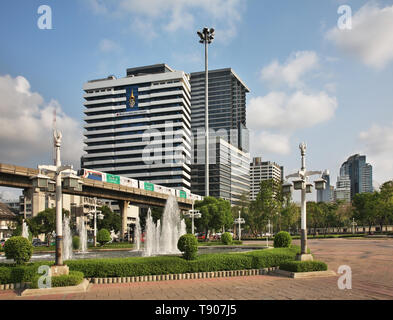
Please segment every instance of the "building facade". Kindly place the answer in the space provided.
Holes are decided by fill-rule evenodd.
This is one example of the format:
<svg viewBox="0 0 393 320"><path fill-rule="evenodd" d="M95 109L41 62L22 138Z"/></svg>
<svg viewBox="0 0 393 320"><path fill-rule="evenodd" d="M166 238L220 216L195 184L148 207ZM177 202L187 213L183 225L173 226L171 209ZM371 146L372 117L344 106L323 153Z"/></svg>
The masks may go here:
<svg viewBox="0 0 393 320"><path fill-rule="evenodd" d="M323 178L326 182L326 186L325 189L321 190L316 190L317 192L317 202L331 202L333 198L332 194L331 194L330 175L329 171L325 169L322 175L322 180Z"/></svg>
<svg viewBox="0 0 393 320"><path fill-rule="evenodd" d="M7 239L11 237L12 233L16 226L17 218L17 214L12 211L6 203L0 202L0 240Z"/></svg>
<svg viewBox="0 0 393 320"><path fill-rule="evenodd" d="M268 161L262 161L261 157L255 157L250 164L250 200L252 201L256 200L257 196L260 191L260 187L261 181L268 180L272 179L277 182L281 182L283 179L283 167L274 162Z"/></svg>
<svg viewBox="0 0 393 320"><path fill-rule="evenodd" d="M353 199L354 195L358 193L369 192L373 192L372 179L372 166L368 163L366 163L366 156L357 154L348 158L348 160L343 163L340 169L340 175L342 176L346 175L349 176L351 183L351 199Z"/></svg>
<svg viewBox="0 0 393 320"><path fill-rule="evenodd" d="M85 113L84 121L85 153L81 161L82 168L87 168L136 179L182 190L189 191L191 187L191 94L191 88L188 75L182 71L176 71L164 64L127 69L127 76L119 79L113 76L103 79L89 81L83 85Z"/></svg>
<svg viewBox="0 0 393 320"><path fill-rule="evenodd" d="M210 172L209 177L210 182L209 187L209 195L229 200L232 205L240 204L241 197L244 195L248 196L250 183L249 170L250 155L232 145L220 137L215 137L215 143L211 141L209 145L209 168ZM192 193L204 195L205 191L205 184L204 143L204 137L194 140L195 145L194 150L201 149L201 153L196 153L193 158L192 169Z"/></svg>
<svg viewBox="0 0 393 320"><path fill-rule="evenodd" d="M334 201L341 200L347 202L351 202L351 181L349 175L344 175L337 177L336 188L334 191Z"/></svg>
<svg viewBox="0 0 393 320"><path fill-rule="evenodd" d="M225 69L211 70L208 73L209 87L209 128L212 135L221 137L228 142L239 149L247 153L249 152L249 133L246 124L246 95L250 90L235 72L230 67ZM191 74L191 126L194 136L198 134L197 130L200 129L203 135L205 124L205 72L195 72Z"/></svg>

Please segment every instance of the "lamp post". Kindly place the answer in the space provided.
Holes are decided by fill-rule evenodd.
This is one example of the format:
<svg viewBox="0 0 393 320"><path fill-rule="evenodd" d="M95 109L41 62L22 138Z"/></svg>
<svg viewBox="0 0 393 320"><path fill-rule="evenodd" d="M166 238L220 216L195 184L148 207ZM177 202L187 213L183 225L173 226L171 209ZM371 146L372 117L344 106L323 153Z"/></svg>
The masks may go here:
<svg viewBox="0 0 393 320"><path fill-rule="evenodd" d="M241 218L241 212L239 209L239 218L235 219L234 223L235 222L237 224L238 224L239 231L238 232L239 242L241 239L241 224L244 224L245 222L244 218Z"/></svg>
<svg viewBox="0 0 393 320"><path fill-rule="evenodd" d="M313 260L312 254L307 254L307 238L306 215L306 193L312 193L312 184L308 182L308 177L314 175L321 175L323 171L307 171L305 161L306 145L303 141L299 146L300 151L301 155L301 169L296 173L286 176L286 179L291 178L298 178L298 180L293 181L293 186L295 190L301 190L301 253L295 258L302 261L306 260ZM315 186L317 190L325 189L326 181L321 179L315 181ZM283 183L283 193L291 193L292 184L290 183Z"/></svg>
<svg viewBox="0 0 393 320"><path fill-rule="evenodd" d="M88 217L89 219L93 219L94 217L94 227L93 231L94 237L94 247L96 247L97 241L97 216L101 221L104 217L104 216L100 210L97 210L97 198L94 198L94 210L89 212ZM98 212L98 216L97 214Z"/></svg>
<svg viewBox="0 0 393 320"><path fill-rule="evenodd" d="M271 234L271 232L270 231L272 226L270 222L270 220L269 218L267 226L268 230L267 235L266 233L267 247L269 247L269 240L268 242L269 237Z"/></svg>
<svg viewBox="0 0 393 320"><path fill-rule="evenodd" d="M209 196L209 124L208 119L209 121L208 112L208 44L210 44L214 38L214 29L205 27L202 31L203 32L197 31L197 33L200 38L199 42L205 45L205 197Z"/></svg>
<svg viewBox="0 0 393 320"><path fill-rule="evenodd" d="M192 224L192 233L194 236L194 219L197 218L201 218L201 214L199 210L194 210L194 202L193 200L192 209L187 212L184 216L190 218L191 218Z"/></svg>
<svg viewBox="0 0 393 320"><path fill-rule="evenodd" d="M353 235L355 232L355 228L357 225L357 224L354 219L353 217L352 227L352 231Z"/></svg>
<svg viewBox="0 0 393 320"><path fill-rule="evenodd" d="M72 171L73 167L69 165L61 166L60 151L62 135L60 131L54 130L53 133L55 153L55 165L38 165L39 173L37 176L33 177L33 186L42 190L51 192L55 191L56 195L56 218L55 222L56 226L56 247L55 264L51 269L51 275L53 276L57 275L68 274L68 267L63 265L63 244L62 221L62 173L68 171L67 176L63 177L64 187L75 190L81 190L81 182L78 177ZM51 181L49 176L48 176L43 173L54 173L55 177L55 182Z"/></svg>

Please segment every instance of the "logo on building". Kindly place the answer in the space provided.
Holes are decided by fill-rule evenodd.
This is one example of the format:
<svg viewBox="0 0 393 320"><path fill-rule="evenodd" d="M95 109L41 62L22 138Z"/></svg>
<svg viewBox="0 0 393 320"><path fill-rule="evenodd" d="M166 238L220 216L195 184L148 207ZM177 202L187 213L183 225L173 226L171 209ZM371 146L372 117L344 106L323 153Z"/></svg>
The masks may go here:
<svg viewBox="0 0 393 320"><path fill-rule="evenodd" d="M135 97L133 93L133 88L129 99L130 108L131 107L132 109L135 105L136 101L135 102Z"/></svg>

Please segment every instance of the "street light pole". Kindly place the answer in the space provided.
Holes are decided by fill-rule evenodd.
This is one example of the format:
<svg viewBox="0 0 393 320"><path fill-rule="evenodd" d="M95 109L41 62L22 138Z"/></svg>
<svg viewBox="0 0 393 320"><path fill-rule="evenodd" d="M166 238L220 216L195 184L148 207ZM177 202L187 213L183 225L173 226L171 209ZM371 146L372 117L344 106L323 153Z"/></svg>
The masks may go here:
<svg viewBox="0 0 393 320"><path fill-rule="evenodd" d="M306 193L311 193L312 184L307 183L308 177L314 175L323 173L320 171L307 171L305 161L306 145L303 141L299 146L301 154L301 169L296 173L286 176L286 178L290 178L295 177L299 179L293 182L295 190L301 190L301 251L300 255L297 255L297 260L313 260L312 255L307 253L307 234L306 211ZM315 186L318 191L325 188L326 181L322 179L322 180L315 180ZM283 191L286 193L290 193L291 187L291 183L284 183L283 186Z"/></svg>
<svg viewBox="0 0 393 320"><path fill-rule="evenodd" d="M97 199L95 196L94 201L94 247L96 247L97 243L97 213Z"/></svg>
<svg viewBox="0 0 393 320"><path fill-rule="evenodd" d="M60 154L60 150L62 135L60 131L54 130L54 144L56 153L55 164L57 170L55 174L56 190L56 249L55 266L63 266L63 260L62 253L63 245L62 222L62 192L61 173L60 169L61 165Z"/></svg>
<svg viewBox="0 0 393 320"><path fill-rule="evenodd" d="M209 29L205 27L202 32L198 31L197 33L200 38L199 42L205 44L205 196L209 196L209 127L208 104L208 44L210 44L214 38L214 29L212 28Z"/></svg>

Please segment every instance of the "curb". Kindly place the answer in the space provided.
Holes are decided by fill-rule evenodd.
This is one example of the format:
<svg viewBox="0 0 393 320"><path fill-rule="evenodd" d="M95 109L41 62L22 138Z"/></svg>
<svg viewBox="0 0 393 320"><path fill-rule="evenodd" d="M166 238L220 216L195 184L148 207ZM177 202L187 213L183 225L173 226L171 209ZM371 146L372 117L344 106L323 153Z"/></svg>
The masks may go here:
<svg viewBox="0 0 393 320"><path fill-rule="evenodd" d="M86 278L80 284L76 286L58 287L53 288L35 289L28 289L24 290L21 294L21 296L33 296L40 295L59 294L78 293L82 293L88 291L89 287L89 282Z"/></svg>
<svg viewBox="0 0 393 320"><path fill-rule="evenodd" d="M275 271L270 272L270 274L275 275L287 277L297 279L303 279L310 278L323 277L336 276L335 272L331 270L323 271L303 272L292 272L284 270L277 269L273 270Z"/></svg>
<svg viewBox="0 0 393 320"><path fill-rule="evenodd" d="M154 275L150 275L131 277L119 277L97 278L88 278L94 284L116 284L123 283L146 282L152 282L174 280L204 279L213 278L231 277L242 276L266 275L275 270L279 267L270 267L272 268L254 269L240 270L224 271L202 272L192 273L176 274Z"/></svg>

